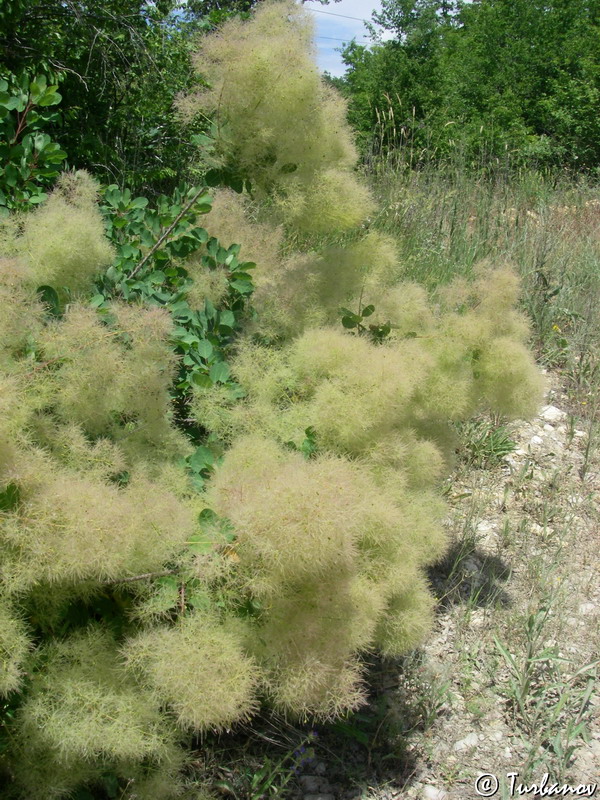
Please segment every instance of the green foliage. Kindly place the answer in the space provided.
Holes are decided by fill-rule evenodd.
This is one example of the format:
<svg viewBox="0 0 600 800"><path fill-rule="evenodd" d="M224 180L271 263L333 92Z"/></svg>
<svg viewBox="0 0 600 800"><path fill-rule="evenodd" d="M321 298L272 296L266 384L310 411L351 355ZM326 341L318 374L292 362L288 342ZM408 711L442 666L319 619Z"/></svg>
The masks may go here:
<svg viewBox="0 0 600 800"><path fill-rule="evenodd" d="M459 426L459 431L463 445L463 457L466 463L482 468L492 466L499 463L516 448L515 442L510 438L510 434L504 426L497 426L487 420L478 419L465 422Z"/></svg>
<svg viewBox="0 0 600 800"><path fill-rule="evenodd" d="M452 3L435 0L384 0L381 12L374 14L374 21L393 36L369 49L353 42L344 49L344 59L349 69L344 79L336 81L350 100L350 120L361 131L364 144L381 156L398 149L406 151L405 160L413 166L428 160L447 160L478 168L532 165L554 166L565 163L576 169L594 168L598 163L598 117L594 109L600 93L600 71L598 59L598 9L585 0L543 2L539 0L493 0Z"/></svg>
<svg viewBox="0 0 600 800"><path fill-rule="evenodd" d="M53 72L61 75L61 94L67 99L67 107L53 129L58 142L77 166L91 171L102 181L139 188L149 185L168 192L179 183L193 150L188 131L183 131L173 113L173 100L177 92L189 88L193 80L189 62L192 34L202 27L201 23L177 13L179 3L171 0L149 3L142 0L70 0L67 6L60 0L29 0L25 2L3 3L0 19L0 46L2 67L18 74L25 70L32 74ZM160 80L149 79L160 74Z"/></svg>
<svg viewBox="0 0 600 800"><path fill-rule="evenodd" d="M248 300L254 289L251 271L256 265L252 262L239 261L240 245L232 244L226 249L198 223L198 217L211 211L212 199L203 187L180 187L170 197L160 196L153 209L145 197L132 198L128 188L122 192L114 185L104 189L102 210L105 216L107 235L115 245L117 256L111 268L105 273L98 292L92 300L92 305L101 310L109 311L111 297L118 297L168 309L175 324L172 334L177 353L181 354L179 390L183 394L195 385L205 387L229 382L229 371L222 352L231 341L245 314ZM198 271L211 284L216 276L222 279L223 288L214 303L198 279ZM232 384L231 389L235 396L236 387Z"/></svg>
<svg viewBox="0 0 600 800"><path fill-rule="evenodd" d="M391 323L387 322L380 324L369 324L368 328L363 324L363 320L371 316L375 311L375 307L372 303L363 308L357 313L345 308L340 308L342 326L347 329L354 330L359 334L369 333L374 341L379 342L383 341L391 332Z"/></svg>
<svg viewBox="0 0 600 800"><path fill-rule="evenodd" d="M44 129L58 117L52 108L61 102L57 83L48 85L46 74L38 74L33 78L24 70L17 74L5 73L0 82L0 161L2 165L0 172L0 216L6 216L9 210L31 207L44 201L47 195L44 191L57 176L66 154Z"/></svg>

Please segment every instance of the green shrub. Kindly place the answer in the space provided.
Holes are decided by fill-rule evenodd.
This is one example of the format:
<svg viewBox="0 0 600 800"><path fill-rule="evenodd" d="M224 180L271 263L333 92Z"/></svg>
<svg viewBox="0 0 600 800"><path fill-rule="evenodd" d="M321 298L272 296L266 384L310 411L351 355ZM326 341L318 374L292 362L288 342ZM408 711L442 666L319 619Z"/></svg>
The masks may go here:
<svg viewBox="0 0 600 800"><path fill-rule="evenodd" d="M44 129L58 117L53 109L61 100L61 96L57 91L59 83L53 83L53 78L41 73L32 78L24 69L17 73L4 73L0 81L0 162L2 166L0 177L0 218L5 218L12 209L24 210L33 208L46 199L45 189L50 186L58 175L66 154ZM48 76L51 82L48 86Z"/></svg>
<svg viewBox="0 0 600 800"><path fill-rule="evenodd" d="M232 140L221 142L224 160L241 165L264 194L260 203L221 192L215 204L196 187L150 209L146 200L111 187L104 192L105 239L94 197L97 189L86 176L64 177L46 205L5 228L0 290L12 307L2 322L0 393L0 690L17 708L8 726L4 769L18 798L62 798L83 786L148 800L181 796L186 749L196 733L229 728L266 702L289 717L332 718L364 702L361 655L374 649L395 656L415 646L429 630L433 604L423 570L444 553L443 503L434 489L452 450L452 423L485 409L514 416L531 411L540 398L541 380L524 344L528 326L513 308L518 286L509 269L483 271L472 285L457 282L433 300L417 285L402 282L393 241L374 230L354 229L339 238L338 199L325 191L312 207L327 223L305 253L300 248L310 224L281 212L286 203L337 175L348 196L339 198L346 224L355 226L372 202L355 185L350 131L343 124L339 103L307 66L308 16L295 5L270 3L247 22L229 22L203 45L211 82L206 109L221 94ZM247 314L254 264L239 261L240 246L225 247L196 224L196 214L212 215L221 238L239 229L257 263L256 320ZM296 135L313 120L315 151ZM264 93L278 73L287 76L271 101ZM381 299L386 318L364 303L368 292ZM297 157L297 170L277 169ZM282 130L266 135L268 119ZM334 108L338 129L328 130Z"/></svg>

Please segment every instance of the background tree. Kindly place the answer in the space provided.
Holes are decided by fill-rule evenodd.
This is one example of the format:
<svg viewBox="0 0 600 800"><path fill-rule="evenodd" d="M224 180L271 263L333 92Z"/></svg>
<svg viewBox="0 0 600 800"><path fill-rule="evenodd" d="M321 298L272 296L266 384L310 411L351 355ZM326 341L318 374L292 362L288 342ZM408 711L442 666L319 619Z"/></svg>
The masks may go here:
<svg viewBox="0 0 600 800"><path fill-rule="evenodd" d="M177 14L177 3L170 0L147 4L144 0L104 0L97 2L82 0L21 2L17 1L0 10L2 29L0 40L4 53L2 65L5 72L47 73L49 83L60 82L66 109L52 131L69 156L69 163L89 169L107 182L127 183L136 187L152 185L157 191L170 188L180 178L188 156L189 138L171 112L176 93L190 87L189 51L192 33L202 28L202 20Z"/></svg>
<svg viewBox="0 0 600 800"><path fill-rule="evenodd" d="M507 157L518 163L566 164L589 168L597 165L600 154L600 131L595 110L600 99L600 4L595 0L487 0L453 3L430 0L384 0L381 12L374 15L375 23L395 36L392 40L377 44L370 50L352 43L343 51L348 73L338 84L349 96L351 121L366 134L380 123L383 109L395 125L386 127L389 145L407 141L436 158L462 152L472 164L487 164Z"/></svg>

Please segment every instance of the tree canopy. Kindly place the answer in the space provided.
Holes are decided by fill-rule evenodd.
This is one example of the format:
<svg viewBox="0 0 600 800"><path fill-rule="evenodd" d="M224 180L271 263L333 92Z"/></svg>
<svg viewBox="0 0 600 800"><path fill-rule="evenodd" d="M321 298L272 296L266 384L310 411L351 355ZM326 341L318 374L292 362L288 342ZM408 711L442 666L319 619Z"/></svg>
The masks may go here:
<svg viewBox="0 0 600 800"><path fill-rule="evenodd" d="M351 120L365 135L377 127L387 148L409 141L416 148L436 157L458 152L478 164L509 157L520 163L562 164L587 168L597 166L600 155L600 126L598 112L600 97L600 3L596 0L482 0L475 2L441 2L437 0L383 0L381 13L374 14L374 34L379 28L393 35L391 39L368 48L352 42L342 53L349 72L338 83L350 100Z"/></svg>

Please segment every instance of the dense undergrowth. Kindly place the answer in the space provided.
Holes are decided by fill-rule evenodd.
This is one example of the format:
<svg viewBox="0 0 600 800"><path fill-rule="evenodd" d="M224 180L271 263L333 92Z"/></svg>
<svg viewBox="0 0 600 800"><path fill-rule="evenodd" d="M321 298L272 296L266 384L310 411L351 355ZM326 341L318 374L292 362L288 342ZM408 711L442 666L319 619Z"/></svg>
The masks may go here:
<svg viewBox="0 0 600 800"><path fill-rule="evenodd" d="M212 119L211 136L201 137L201 161L244 192L198 186L152 203L111 186L103 192L87 173L65 173L46 203L2 221L0 453L0 690L5 697L1 765L7 793L28 798L68 798L76 790L119 791L122 798L198 797L201 790L185 781L190 746L199 735L228 728L266 706L295 720L333 719L362 705L365 653L400 655L427 636L434 605L424 570L446 550L439 482L453 460L455 423L483 412L513 418L534 413L544 385L527 347L529 327L517 304L520 283L511 268L475 251L464 274L450 275L435 292L405 252L410 233L393 219L394 203L381 204L355 169L357 157L341 100L321 80L313 63L308 16L296 5L270 2L249 21L232 20L203 41L195 63L208 87L179 101L183 114L203 113Z"/></svg>

